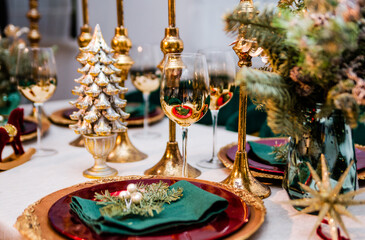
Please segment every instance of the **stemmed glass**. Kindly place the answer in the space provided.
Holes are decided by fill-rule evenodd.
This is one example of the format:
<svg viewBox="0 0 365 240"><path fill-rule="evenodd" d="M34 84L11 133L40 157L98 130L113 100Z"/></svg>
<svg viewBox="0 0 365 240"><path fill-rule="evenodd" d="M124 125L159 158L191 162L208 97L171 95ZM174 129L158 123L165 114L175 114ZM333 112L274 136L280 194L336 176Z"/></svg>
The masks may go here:
<svg viewBox="0 0 365 240"><path fill-rule="evenodd" d="M166 57L161 82L160 99L162 108L165 114L174 122L181 126L182 132L182 155L183 159L182 176L187 177L187 148L188 127L192 124L201 119L206 113L209 107L209 79L207 66L205 56L197 53L192 54L188 53L182 53L178 54L167 54Z"/></svg>
<svg viewBox="0 0 365 240"><path fill-rule="evenodd" d="M235 61L231 51L219 49L205 49L197 51L206 56L210 81L210 103L209 107L211 112L212 117L213 133L213 144L212 155L210 159L204 160L198 162L198 166L205 168L215 169L223 167L216 154L216 148L217 136L216 132L219 109L225 106L231 99L233 95L235 88Z"/></svg>
<svg viewBox="0 0 365 240"><path fill-rule="evenodd" d="M41 122L42 114L42 109L43 103L49 99L52 96L56 89L57 81L56 64L52 48L26 47L28 48L19 49L16 70L16 76L18 89L24 97L33 102L36 109L37 125L37 151L35 156L48 156L56 153L56 150L52 149L43 148L41 144L42 120Z"/></svg>
<svg viewBox="0 0 365 240"><path fill-rule="evenodd" d="M151 132L148 125L149 105L149 101L150 93L158 89L160 85L161 71L157 68L158 62L161 58L158 53L160 52L157 45L151 44L138 44L133 46L130 52L131 57L135 62L130 71L130 75L131 81L136 88L143 93L144 107L144 115L143 132L140 132L133 135L139 138L155 138L160 136L160 134L156 132Z"/></svg>

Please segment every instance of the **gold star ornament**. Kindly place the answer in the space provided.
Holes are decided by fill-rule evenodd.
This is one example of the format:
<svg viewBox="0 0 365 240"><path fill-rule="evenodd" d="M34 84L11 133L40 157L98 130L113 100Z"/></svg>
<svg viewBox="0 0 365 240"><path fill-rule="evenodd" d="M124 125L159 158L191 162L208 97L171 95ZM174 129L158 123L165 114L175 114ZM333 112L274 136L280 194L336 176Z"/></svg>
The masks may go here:
<svg viewBox="0 0 365 240"><path fill-rule="evenodd" d="M310 236L312 235L321 223L324 218L327 217L330 228L330 233L333 240L338 240L337 230L337 226L340 226L347 236L350 237L340 215L344 215L358 222L360 221L347 210L347 206L365 204L365 200L353 200L354 196L365 192L365 188L355 191L351 191L344 194L340 194L341 188L354 162L353 160L340 178L333 189L330 183L330 179L325 157L321 154L322 180L318 175L311 165L307 163L309 169L318 189L318 190L311 189L309 186L299 183L304 190L311 194L312 198L307 198L287 201L289 202L286 202L294 206L306 207L297 214L304 214L319 211L318 217Z"/></svg>

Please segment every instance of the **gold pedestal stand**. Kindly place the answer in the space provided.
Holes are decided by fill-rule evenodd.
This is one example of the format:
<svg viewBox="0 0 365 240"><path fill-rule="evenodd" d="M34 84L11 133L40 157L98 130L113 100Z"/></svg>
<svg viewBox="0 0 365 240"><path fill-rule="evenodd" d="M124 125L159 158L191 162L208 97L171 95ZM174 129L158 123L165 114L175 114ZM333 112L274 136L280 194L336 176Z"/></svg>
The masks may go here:
<svg viewBox="0 0 365 240"><path fill-rule="evenodd" d="M169 121L169 141L167 144L165 152L163 156L159 162L151 168L146 170L144 173L146 175L152 175L171 176L182 177L182 171L183 161L176 139L176 123L170 120ZM165 56L157 67L162 71L165 58L167 53L181 53L184 47L182 41L179 36L179 29L175 27L176 23L175 10L175 0L168 0L168 9L169 27L165 29L165 38L161 42L161 49ZM198 177L202 173L198 170L188 164L188 177L194 178Z"/></svg>
<svg viewBox="0 0 365 240"><path fill-rule="evenodd" d="M167 144L165 152L161 160L155 165L151 168L146 170L144 173L146 175L155 175L168 176L181 177L182 175L183 160L181 154L179 150L178 143L175 141L176 137L176 124L170 120L169 125L169 141ZM188 178L195 178L197 177L202 173L198 170L188 164Z"/></svg>
<svg viewBox="0 0 365 240"><path fill-rule="evenodd" d="M122 71L118 76L122 80L119 85L123 88L125 85L125 80L127 80L129 70L134 63L132 59L129 55L129 51L132 46L132 42L128 37L128 33L126 28L124 28L123 11L123 0L117 0L117 6L118 26L115 30L115 35L112 40L111 45L115 51L114 58L118 60L115 64L115 66ZM129 138L127 130L118 134L116 141L116 145L112 152L109 155L107 159L108 162L116 162L121 163L139 161L144 159L148 157L147 155L139 151L131 142ZM120 94L121 99L125 99L124 94ZM120 119L124 122L125 122L125 119Z"/></svg>
<svg viewBox="0 0 365 240"><path fill-rule="evenodd" d="M222 183L232 186L239 189L244 189L262 198L266 198L270 196L271 192L270 188L262 183L255 179L250 171L248 161L246 149L246 128L247 106L247 95L245 83L240 85L239 105L238 140L238 149L236 154L234 163L233 168L230 174ZM252 44L251 48L247 49L243 47L243 43L246 41L240 36L237 42L233 49L239 57L239 61L238 63L239 67L252 65L251 58L249 54L250 50L257 47L256 44ZM255 14L257 13L254 8L252 0L241 0L240 7L241 7L241 11L250 14ZM254 41L250 41L251 43Z"/></svg>
<svg viewBox="0 0 365 240"><path fill-rule="evenodd" d="M83 26L81 27L81 31L79 36L78 37L78 46L81 48L86 47L90 42L92 38L91 32L91 28L89 25L88 5L88 0L82 0L83 21ZM84 138L81 134L79 137L69 143L69 145L77 147L84 147ZM76 58L82 58L85 53L81 52L80 52Z"/></svg>
<svg viewBox="0 0 365 240"><path fill-rule="evenodd" d="M243 83L240 86L239 117L238 136L238 149L235 158L233 168L230 174L222 183L232 186L239 189L244 189L262 198L266 198L270 196L271 192L270 188L257 180L253 176L249 169L247 154L245 147L246 145L246 125L247 103L247 98L246 87Z"/></svg>

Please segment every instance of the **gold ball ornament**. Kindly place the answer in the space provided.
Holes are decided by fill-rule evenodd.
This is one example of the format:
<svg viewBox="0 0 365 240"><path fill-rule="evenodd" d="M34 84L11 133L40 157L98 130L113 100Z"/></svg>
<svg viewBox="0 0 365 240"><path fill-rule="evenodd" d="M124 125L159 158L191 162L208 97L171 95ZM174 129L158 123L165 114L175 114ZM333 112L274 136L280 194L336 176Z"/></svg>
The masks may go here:
<svg viewBox="0 0 365 240"><path fill-rule="evenodd" d="M135 192L131 195L131 199L134 204L136 204L140 203L143 198L143 195L139 192Z"/></svg>

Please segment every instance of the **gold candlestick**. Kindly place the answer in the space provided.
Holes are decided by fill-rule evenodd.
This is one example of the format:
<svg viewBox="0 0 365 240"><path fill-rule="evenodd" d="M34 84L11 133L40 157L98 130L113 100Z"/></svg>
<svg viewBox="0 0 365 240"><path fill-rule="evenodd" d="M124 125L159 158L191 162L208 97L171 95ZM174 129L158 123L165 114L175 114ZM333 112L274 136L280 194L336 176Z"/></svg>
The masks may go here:
<svg viewBox="0 0 365 240"><path fill-rule="evenodd" d="M91 32L91 28L89 25L88 4L88 0L82 0L82 5L83 21L83 25L80 29L81 31L79 36L78 37L78 46L81 48L85 47L88 45L92 38ZM84 147L84 139L83 135L80 135L79 137L69 143L71 146L80 147ZM86 53L84 52L79 52L79 53L75 59L79 59L83 58Z"/></svg>
<svg viewBox="0 0 365 240"><path fill-rule="evenodd" d="M233 168L230 174L222 183L232 186L239 189L244 189L262 198L266 198L270 196L271 192L269 187L261 183L256 179L255 179L250 171L248 161L246 149L246 126L247 104L247 93L245 84L240 85L239 105L238 138L238 148L235 157ZM250 51L251 50L258 47L257 46L254 41L249 40L239 37L238 42L234 45L233 49L239 57L238 67L246 66L252 66ZM242 11L251 14L255 14L255 11L252 0L241 0L240 4ZM248 41L251 45L252 43L252 47L244 51L243 47Z"/></svg>
<svg viewBox="0 0 365 240"><path fill-rule="evenodd" d="M115 28L115 35L111 42L112 47L115 51L114 58L118 60L115 64L115 66L122 71L118 75L122 81L118 84L122 87L126 86L125 85L125 80L127 80L129 70L134 63L132 59L129 55L129 51L132 46L132 42L128 37L128 33L126 28L124 28L123 11L123 0L117 0L117 7L118 27ZM130 162L139 161L147 158L147 155L138 150L131 142L129 138L127 130L126 130L118 134L116 141L116 145L112 152L109 155L107 159L108 162ZM120 99L125 99L124 93L120 94ZM120 119L124 122L126 118L124 119Z"/></svg>
<svg viewBox="0 0 365 240"><path fill-rule="evenodd" d="M183 161L178 145L176 141L176 123L169 119L169 140L167 144L165 152L163 156L159 162L151 168L146 170L143 174L150 175L175 176L181 176L182 174ZM175 10L175 0L168 0L168 15L169 27L165 29L165 38L161 42L161 49L164 54L164 57L157 67L162 71L164 62L166 57L166 54L171 53L181 53L184 47L182 41L179 36L179 29L175 27L176 23ZM202 173L197 169L188 164L188 177L194 178L199 176Z"/></svg>

